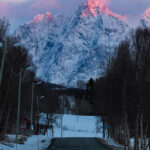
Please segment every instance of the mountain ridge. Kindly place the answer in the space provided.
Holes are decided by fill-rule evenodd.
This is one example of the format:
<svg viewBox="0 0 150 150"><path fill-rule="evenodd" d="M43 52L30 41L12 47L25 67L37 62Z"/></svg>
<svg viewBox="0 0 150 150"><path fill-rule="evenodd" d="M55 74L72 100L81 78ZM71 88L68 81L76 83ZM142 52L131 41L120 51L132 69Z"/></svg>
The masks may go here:
<svg viewBox="0 0 150 150"><path fill-rule="evenodd" d="M36 75L45 81L57 84L60 84L71 87L76 87L77 80L87 82L91 77L95 79L102 75L108 58L109 56L113 55L115 47L124 39L126 35L129 30L129 26L121 19L110 14L104 13L99 13L95 16L91 15L83 16L83 14L89 7L87 2L87 5L81 5L75 13L74 15L69 18L61 15L59 16L53 16L49 12L50 19L46 22L45 16L48 14L39 16L40 20L35 22L33 20L29 23L19 27L17 31L16 30L16 35L21 36L22 42L28 50L33 59L33 61L37 67ZM99 10L98 6L96 10Z"/></svg>

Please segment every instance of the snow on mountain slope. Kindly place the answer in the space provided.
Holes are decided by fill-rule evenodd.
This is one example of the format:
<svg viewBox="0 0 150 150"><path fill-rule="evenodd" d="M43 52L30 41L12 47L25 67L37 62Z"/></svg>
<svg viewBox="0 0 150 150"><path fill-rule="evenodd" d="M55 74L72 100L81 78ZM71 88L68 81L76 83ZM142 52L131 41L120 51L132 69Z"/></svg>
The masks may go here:
<svg viewBox="0 0 150 150"><path fill-rule="evenodd" d="M124 38L129 29L128 25L125 22L125 17L111 12L101 0L88 0L87 3L79 7L79 8L72 17L68 18L61 16L52 16L49 12L45 15L38 15L29 23L19 27L15 34L20 36L24 44L33 58L33 62L37 65L37 76L49 82L57 84L62 84L68 86L76 86L76 82L79 80L86 81L92 77L95 79L101 75L105 67L106 61L108 56L113 54L114 49ZM47 14L50 17L47 21Z"/></svg>
<svg viewBox="0 0 150 150"><path fill-rule="evenodd" d="M141 25L144 27L150 26L150 7L148 8L147 8L144 14L142 19L141 20Z"/></svg>

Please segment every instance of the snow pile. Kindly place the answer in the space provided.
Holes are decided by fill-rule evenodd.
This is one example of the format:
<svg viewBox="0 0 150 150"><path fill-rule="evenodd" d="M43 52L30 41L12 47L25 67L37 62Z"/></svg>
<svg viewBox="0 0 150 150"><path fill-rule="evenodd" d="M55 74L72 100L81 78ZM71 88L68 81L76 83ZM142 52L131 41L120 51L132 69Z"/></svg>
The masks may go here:
<svg viewBox="0 0 150 150"><path fill-rule="evenodd" d="M18 150L46 150L50 144L51 139L51 135L49 131L45 136L43 135L34 135L28 138L27 141L23 144L18 144ZM5 145L1 143L0 144L0 150L12 150L16 149L16 144L14 143L9 143L10 146ZM15 139L15 135L8 135L9 137L9 139Z"/></svg>

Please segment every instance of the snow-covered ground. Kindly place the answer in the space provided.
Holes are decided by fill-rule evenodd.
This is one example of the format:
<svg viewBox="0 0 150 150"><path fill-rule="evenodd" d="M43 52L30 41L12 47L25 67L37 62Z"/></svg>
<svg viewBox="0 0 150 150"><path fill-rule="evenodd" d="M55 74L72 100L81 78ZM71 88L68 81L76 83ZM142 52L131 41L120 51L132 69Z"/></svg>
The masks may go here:
<svg viewBox="0 0 150 150"><path fill-rule="evenodd" d="M63 126L62 137L102 137L102 132L100 129L98 132L97 127L97 123L99 119L100 121L100 117L90 116L85 116L69 115L63 115L63 119L62 126ZM57 122L54 128L54 137L61 137L61 126L60 128L61 122L61 115L58 115ZM101 123L98 124L101 126Z"/></svg>
<svg viewBox="0 0 150 150"><path fill-rule="evenodd" d="M68 115L66 114L62 116L57 114L55 117L57 118L55 123L54 124L54 134L52 137L52 133L49 129L45 136L43 135L34 135L31 137L29 137L25 143L21 145L19 143L18 148L18 150L46 150L46 149L50 143L51 138L56 137L61 137L61 116L62 118L62 137L93 137L102 138L102 126L101 119L100 117L92 116L86 116ZM11 143L12 147L7 146L0 143L0 150L14 150L16 149L16 145ZM15 139L15 135L8 135L10 139ZM115 145L115 143L109 140L108 139L108 143L112 145ZM44 116L46 116L45 114Z"/></svg>
<svg viewBox="0 0 150 150"><path fill-rule="evenodd" d="M18 150L46 150L50 143L51 139L51 134L50 136L48 132L45 136L43 135L33 135L33 136L28 138L26 142L23 144L18 144L17 147ZM16 144L14 143L8 143L11 144L11 147L0 143L0 150L16 150ZM8 135L10 139L15 139L15 135Z"/></svg>
<svg viewBox="0 0 150 150"><path fill-rule="evenodd" d="M130 140L130 144L132 149L134 148L134 139L132 137ZM140 138L139 141L139 150L141 150L140 142ZM150 139L146 139L146 145L148 145L148 140ZM147 149L148 150L150 150L148 146Z"/></svg>

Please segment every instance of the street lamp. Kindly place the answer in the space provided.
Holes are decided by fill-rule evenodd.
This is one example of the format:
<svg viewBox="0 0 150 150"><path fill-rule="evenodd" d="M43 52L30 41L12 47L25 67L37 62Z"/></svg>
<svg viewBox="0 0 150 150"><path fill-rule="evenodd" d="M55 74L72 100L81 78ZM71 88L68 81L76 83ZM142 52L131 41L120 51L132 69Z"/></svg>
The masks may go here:
<svg viewBox="0 0 150 150"><path fill-rule="evenodd" d="M62 95L61 97L60 95L61 105L62 105L61 112L61 138L62 140L63 130L63 121L64 107L64 95Z"/></svg>
<svg viewBox="0 0 150 150"><path fill-rule="evenodd" d="M32 122L33 110L33 106L34 92L34 86L36 85L40 85L42 82L33 83L35 82L33 80L32 85L32 91L31 104L31 117L30 115L31 124L30 135L31 137L32 129L32 125L33 123L32 124L33 120ZM30 68L29 66L28 70L32 70L34 68L32 67Z"/></svg>
<svg viewBox="0 0 150 150"><path fill-rule="evenodd" d="M39 108L38 110L39 106L38 108L39 104L39 100L46 98L44 97L46 96L42 96L38 97L37 95L37 102L36 100L37 104L37 132L38 134L39 124L39 116L38 118Z"/></svg>
<svg viewBox="0 0 150 150"><path fill-rule="evenodd" d="M13 47L21 47L22 45L22 43L20 42L13 44Z"/></svg>
<svg viewBox="0 0 150 150"><path fill-rule="evenodd" d="M18 144L18 138L19 124L20 111L20 107L21 93L21 86L22 74L22 70L20 70L19 77L19 83L18 96L18 102L17 115L17 119L16 132L16 150L19 148L17 148ZM19 45L16 45L15 44L12 46L17 47L21 47L22 45L17 43L15 43Z"/></svg>
<svg viewBox="0 0 150 150"><path fill-rule="evenodd" d="M16 131L16 150L17 150L18 141L18 137L19 125L20 109L20 105L21 91L21 79L22 77L21 72L20 70L19 79L19 84L18 97L18 103L17 114L17 118Z"/></svg>
<svg viewBox="0 0 150 150"><path fill-rule="evenodd" d="M33 122L32 124L32 118L33 106L34 92L34 84L35 84L33 80L32 85L32 89L31 102L31 107L30 120L31 124L30 131L30 135L31 137L32 130L32 126ZM33 69L33 67L29 67L25 70L30 71L34 70Z"/></svg>
<svg viewBox="0 0 150 150"><path fill-rule="evenodd" d="M31 66L26 69L28 71L33 71L35 69Z"/></svg>
<svg viewBox="0 0 150 150"><path fill-rule="evenodd" d="M44 96L40 96L40 99L44 99L46 97Z"/></svg>
<svg viewBox="0 0 150 150"><path fill-rule="evenodd" d="M37 136L39 132L39 108L38 110L39 100L42 99L46 98L44 97L46 96L40 96L40 98L37 96L37 102L36 100L37 104L37 114L36 112L37 121L36 132ZM35 85L38 85L42 83L43 82L39 82ZM39 150L39 141L38 143L38 150ZM38 140L39 140L39 139L38 138Z"/></svg>

